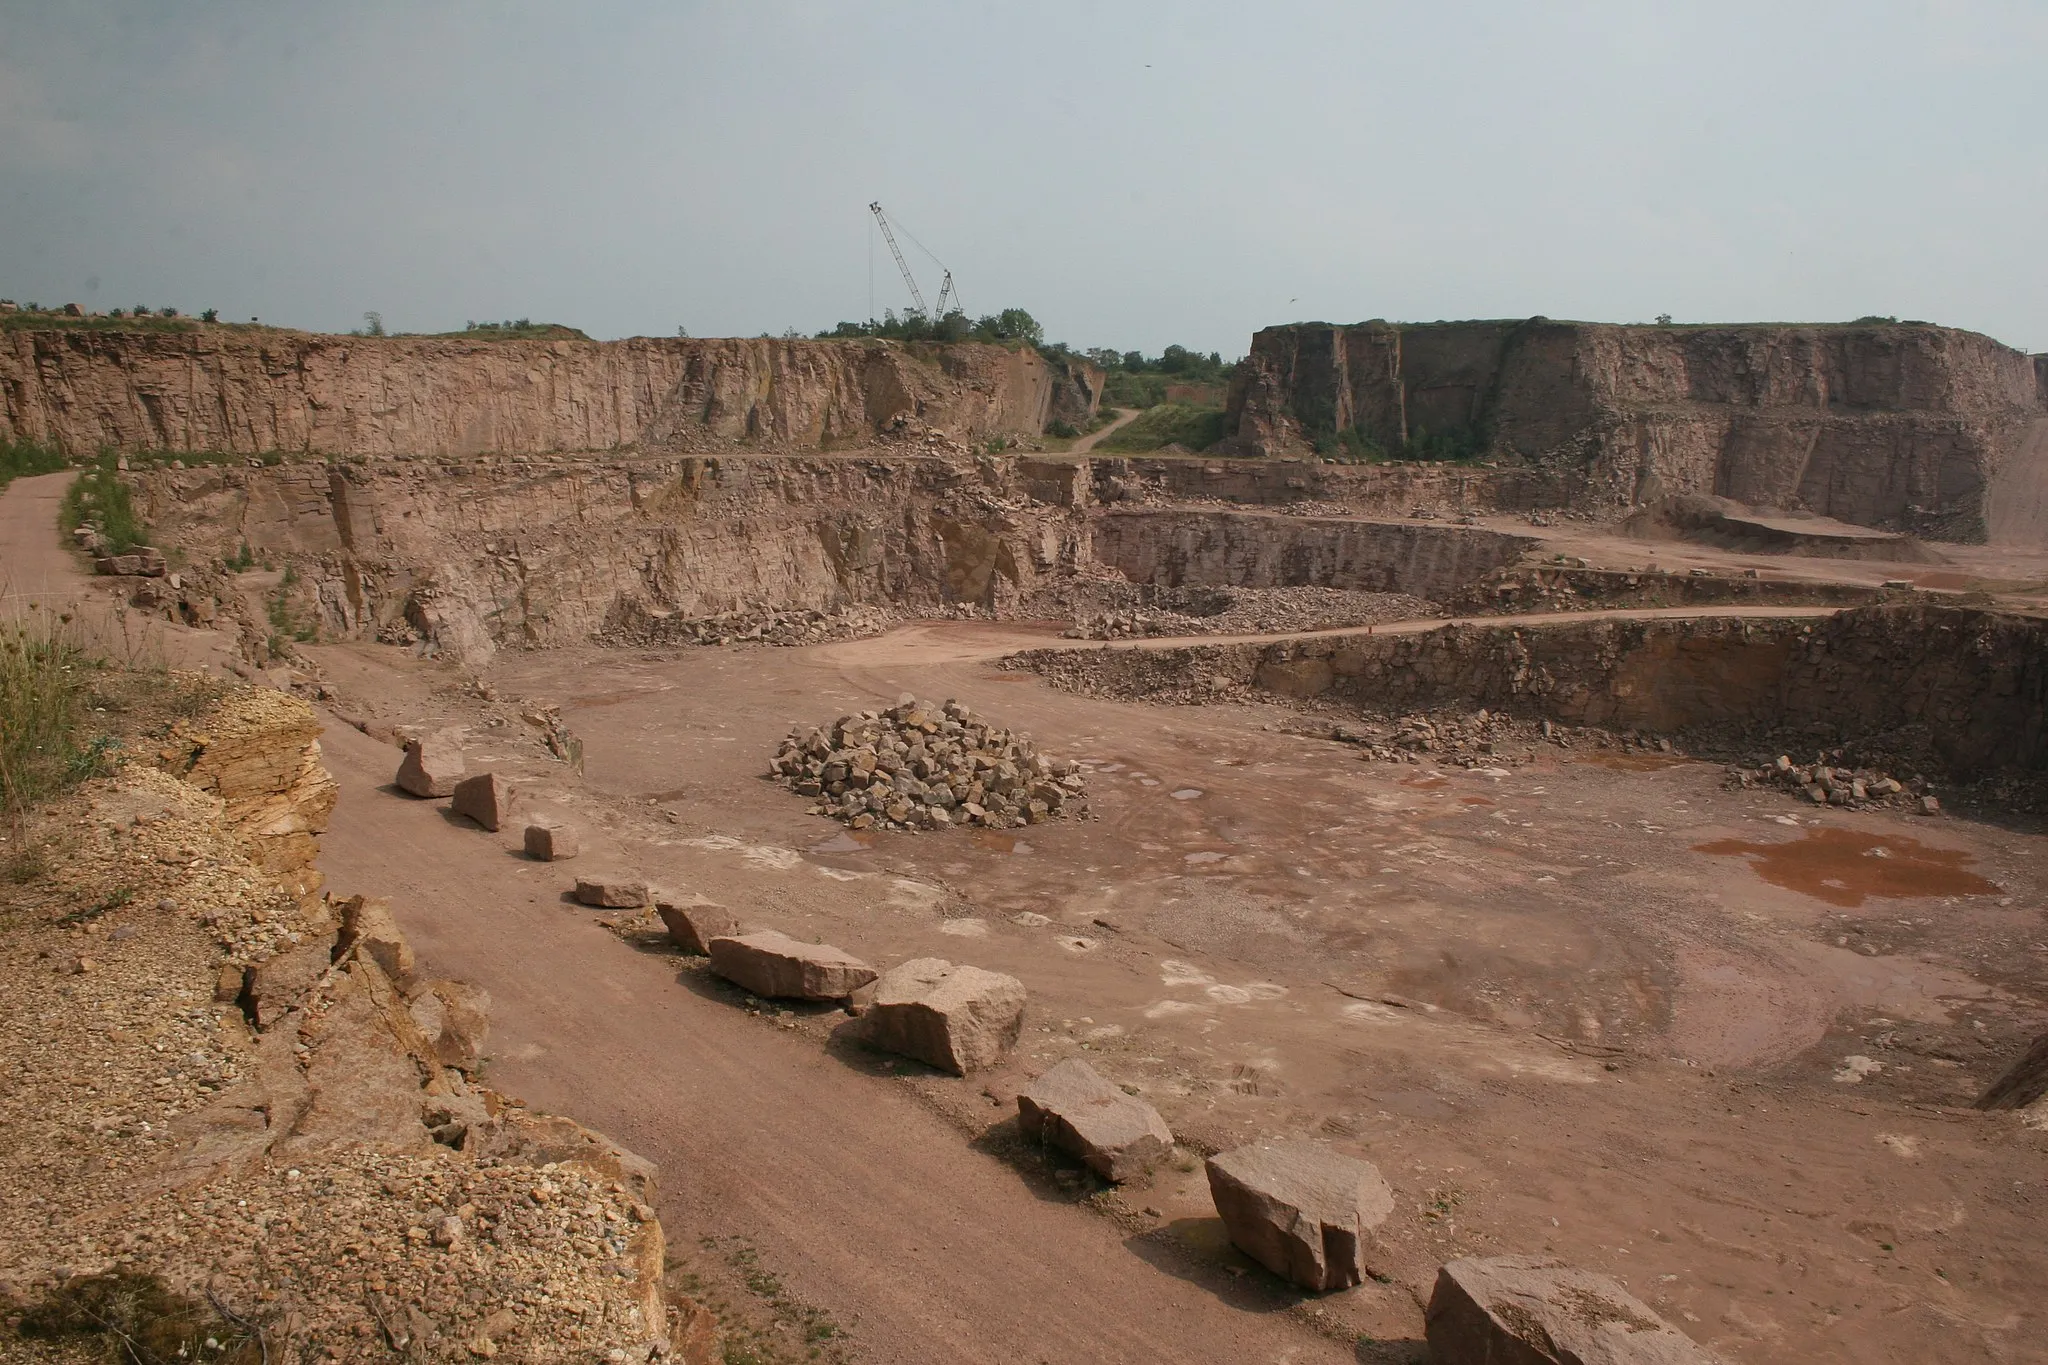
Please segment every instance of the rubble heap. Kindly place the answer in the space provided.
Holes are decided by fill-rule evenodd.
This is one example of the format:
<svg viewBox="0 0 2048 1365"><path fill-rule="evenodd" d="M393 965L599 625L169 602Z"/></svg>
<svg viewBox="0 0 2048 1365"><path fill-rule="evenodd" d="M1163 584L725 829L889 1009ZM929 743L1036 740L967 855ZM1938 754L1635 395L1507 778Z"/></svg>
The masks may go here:
<svg viewBox="0 0 2048 1365"><path fill-rule="evenodd" d="M1902 781L1875 769L1831 766L1822 759L1806 765L1794 763L1789 756L1781 755L1769 764L1730 770L1730 785L1743 788L1776 787L1798 792L1815 805L1860 806L1908 806L1927 814L1939 813L1940 805L1923 778Z"/></svg>
<svg viewBox="0 0 2048 1365"><path fill-rule="evenodd" d="M811 813L833 816L856 829L943 829L959 823L1001 829L1086 813L1084 780L1073 761L1038 754L1029 735L996 727L953 699L939 704L904 694L893 709L846 715L823 728L794 727L771 763L770 775L802 795L817 798Z"/></svg>

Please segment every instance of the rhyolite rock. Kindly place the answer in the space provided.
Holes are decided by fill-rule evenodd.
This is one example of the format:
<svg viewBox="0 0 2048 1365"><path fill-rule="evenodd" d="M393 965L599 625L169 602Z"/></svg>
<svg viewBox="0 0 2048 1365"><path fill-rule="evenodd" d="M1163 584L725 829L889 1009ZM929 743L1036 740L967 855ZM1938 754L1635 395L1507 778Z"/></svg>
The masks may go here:
<svg viewBox="0 0 2048 1365"><path fill-rule="evenodd" d="M1556 1260L1511 1256L1454 1260L1440 1268L1426 1314L1426 1333L1433 1365L1720 1365L1721 1358L1686 1337L1610 1278L1576 1269Z"/></svg>
<svg viewBox="0 0 2048 1365"><path fill-rule="evenodd" d="M1248 1145L1210 1157L1206 1164L1212 1198L1235 1246L1270 1270L1306 1290L1324 1292L1359 1284L1369 1272L1368 1256L1376 1230L1392 1210L1392 1193L1374 1166L1303 1140Z"/></svg>
<svg viewBox="0 0 2048 1365"><path fill-rule="evenodd" d="M648 904L649 892L647 883L642 879L622 874L593 874L576 880L574 893L576 900L583 905L602 908L638 908Z"/></svg>
<svg viewBox="0 0 2048 1365"><path fill-rule="evenodd" d="M711 939L707 946L713 973L761 997L818 1000L843 1000L856 989L877 978L873 967L830 945L806 943L776 931L763 930L749 934Z"/></svg>
<svg viewBox="0 0 2048 1365"><path fill-rule="evenodd" d="M697 894L660 891L654 894L656 910L672 941L685 952L700 956L708 955L710 940L720 937L738 937L742 931L739 919L723 906Z"/></svg>
<svg viewBox="0 0 2048 1365"><path fill-rule="evenodd" d="M1143 1173L1171 1149L1174 1135L1156 1109L1110 1082L1084 1060L1070 1059L1048 1070L1018 1094L1019 1126L1023 1134L1074 1156L1106 1179L1116 1183Z"/></svg>
<svg viewBox="0 0 2048 1365"><path fill-rule="evenodd" d="M431 799L451 796L465 774L466 766L460 747L442 737L427 737L408 740L395 779L396 786L417 797Z"/></svg>
<svg viewBox="0 0 2048 1365"><path fill-rule="evenodd" d="M559 861L575 857L580 851L580 839L574 826L555 821L541 821L528 824L523 830L523 848L527 857L540 861Z"/></svg>
<svg viewBox="0 0 2048 1365"><path fill-rule="evenodd" d="M513 787L492 771L466 777L455 785L452 792L451 808L454 813L471 819L486 831L497 832L509 813L514 797Z"/></svg>
<svg viewBox="0 0 2048 1365"><path fill-rule="evenodd" d="M865 1037L870 1046L919 1060L960 1076L998 1060L1017 1042L1027 997L1023 984L1014 977L931 957L904 963L879 976L866 1017Z"/></svg>

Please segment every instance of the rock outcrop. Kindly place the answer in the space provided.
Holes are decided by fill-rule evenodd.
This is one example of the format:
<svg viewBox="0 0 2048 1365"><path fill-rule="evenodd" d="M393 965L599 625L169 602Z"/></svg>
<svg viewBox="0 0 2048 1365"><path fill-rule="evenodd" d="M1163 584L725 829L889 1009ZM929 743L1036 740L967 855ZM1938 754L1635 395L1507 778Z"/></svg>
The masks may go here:
<svg viewBox="0 0 2048 1365"><path fill-rule="evenodd" d="M877 972L867 964L830 945L805 943L776 931L764 930L740 936L712 938L708 945L712 973L760 997L824 1001L844 1000L858 989L876 980Z"/></svg>
<svg viewBox="0 0 2048 1365"><path fill-rule="evenodd" d="M1690 1340L1610 1278L1571 1268L1558 1261L1524 1257L1458 1259L1441 1267L1426 1311L1427 1337L1433 1365L1704 1365L1717 1365L1721 1358Z"/></svg>
<svg viewBox="0 0 2048 1365"><path fill-rule="evenodd" d="M1316 447L1395 456L1474 456L1555 466L1568 482L1573 505L1624 507L1683 492L1720 495L1760 508L1803 509L1848 522L1952 540L1984 540L1991 529L1993 486L2027 480L2012 464L2042 459L2039 436L2048 418L2031 357L1979 335L1925 324L1868 323L1839 326L1629 326L1534 320L1415 325L1306 323L1262 330L1233 380L1227 425L1233 450L1289 454ZM2048 527L2001 527L2039 542Z"/></svg>
<svg viewBox="0 0 2048 1365"><path fill-rule="evenodd" d="M930 957L903 963L878 977L865 1018L864 1037L869 1046L911 1058L959 1076L998 1062L1017 1043L1027 998L1023 984L1014 977Z"/></svg>
<svg viewBox="0 0 2048 1365"><path fill-rule="evenodd" d="M286 882L300 896L310 895L322 882L315 864L320 833L324 832L338 797L338 786L321 764L320 722L310 706L297 698L261 688L234 691L200 722L177 722L160 755L167 767L193 785L222 799L230 827L249 849L256 862Z"/></svg>
<svg viewBox="0 0 2048 1365"><path fill-rule="evenodd" d="M0 340L0 439L45 442L81 454L105 449L262 453L284 451L360 455L530 454L640 447L692 448L752 445L796 449L870 440L892 423L908 420L969 440L1042 431L1054 419L1085 425L1100 398L1101 372L1083 362L1048 362L1034 351L979 344L924 345L872 340L634 338L617 342L332 336L263 329L207 327L181 331L10 329Z"/></svg>
<svg viewBox="0 0 2048 1365"><path fill-rule="evenodd" d="M1111 1083L1085 1061L1070 1058L1047 1071L1018 1094L1019 1126L1024 1135L1070 1154L1111 1182L1120 1182L1142 1174L1169 1152L1173 1144L1173 1133L1155 1108Z"/></svg>
<svg viewBox="0 0 2048 1365"><path fill-rule="evenodd" d="M1205 1163L1213 1200L1234 1244L1268 1270L1311 1292L1324 1292L1360 1284L1371 1269L1375 1230L1392 1211L1392 1194L1374 1166L1333 1152L1314 1143L1300 1141L1251 1145L1214 1155Z"/></svg>

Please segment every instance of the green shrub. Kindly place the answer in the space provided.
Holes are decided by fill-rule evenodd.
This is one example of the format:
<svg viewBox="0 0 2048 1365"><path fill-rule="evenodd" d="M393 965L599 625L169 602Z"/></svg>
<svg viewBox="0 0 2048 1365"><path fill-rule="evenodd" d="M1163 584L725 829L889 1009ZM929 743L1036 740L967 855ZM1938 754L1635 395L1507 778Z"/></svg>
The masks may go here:
<svg viewBox="0 0 2048 1365"><path fill-rule="evenodd" d="M79 746L78 739L93 662L78 643L69 614L33 605L27 612L0 622L0 809L12 818L72 782L99 770L106 746L90 751Z"/></svg>
<svg viewBox="0 0 2048 1365"><path fill-rule="evenodd" d="M0 489L4 489L15 477L55 472L67 467L67 459L54 447L31 442L12 442L0 441Z"/></svg>
<svg viewBox="0 0 2048 1365"><path fill-rule="evenodd" d="M1095 449L1106 452L1146 452L1176 444L1190 451L1201 451L1221 440L1225 433L1225 412L1221 409L1179 404L1160 404L1147 409L1132 421L1104 438Z"/></svg>
<svg viewBox="0 0 2048 1365"><path fill-rule="evenodd" d="M120 554L147 543L147 530L136 513L129 490L122 480L112 457L103 454L99 461L80 475L66 492L60 515L60 523L67 532L83 525L91 525L98 530L108 553Z"/></svg>

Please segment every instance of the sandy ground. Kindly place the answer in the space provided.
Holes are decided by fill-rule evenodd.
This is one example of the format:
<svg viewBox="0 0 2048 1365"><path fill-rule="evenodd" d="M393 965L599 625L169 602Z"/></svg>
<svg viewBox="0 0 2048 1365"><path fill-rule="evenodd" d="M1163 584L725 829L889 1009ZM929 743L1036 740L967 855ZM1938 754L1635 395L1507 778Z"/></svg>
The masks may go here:
<svg viewBox="0 0 2048 1365"><path fill-rule="evenodd" d="M398 752L338 723L325 740L343 795L321 861L335 892L390 894L427 967L494 993L493 1083L607 1131L661 1164L671 1238L745 1237L794 1294L847 1327L853 1354L872 1361L1327 1361L1410 1359L1434 1265L1452 1254L1546 1251L1619 1278L1696 1337L1739 1361L2043 1361L2045 1134L1963 1107L2041 1024L2048 977L2041 838L1957 821L1802 808L1775 793L1723 791L1718 768L1551 751L1494 773L1361 763L1351 749L1282 732L1265 706L1165 709L1066 696L985 661L1044 632L952 622L835 646L503 655L482 679L510 704L487 704L455 670L374 645L313 649L349 713L386 722L466 724L470 763L514 774L528 810L570 814L590 831L580 862L554 867L388 787ZM1380 1284L1310 1302L1282 1290L1226 1247L1194 1162L1093 1206L1004 1157L1013 1094L1028 1074L1075 1054L1142 1091L1193 1148L1308 1135L1378 1163L1397 1193ZM1018 974L1033 993L1025 1037L1011 1065L963 1082L891 1065L829 1040L830 1015L751 1016L682 960L611 934L563 897L574 873L609 865L703 891L754 922L835 942L878 963L936 954ZM850 836L759 775L782 732L908 691L960 699L1090 765L1095 819L995 834ZM551 699L586 745L582 775L547 760L511 713Z"/></svg>

